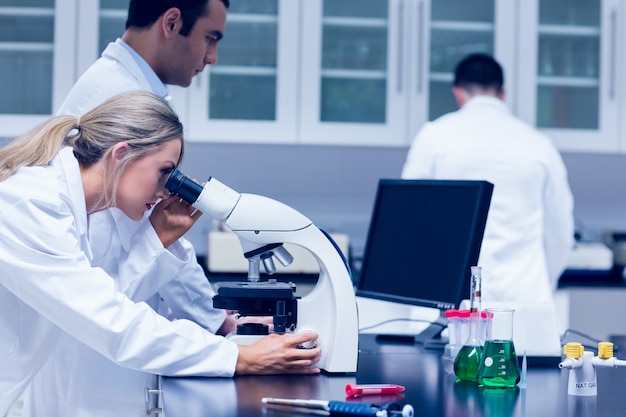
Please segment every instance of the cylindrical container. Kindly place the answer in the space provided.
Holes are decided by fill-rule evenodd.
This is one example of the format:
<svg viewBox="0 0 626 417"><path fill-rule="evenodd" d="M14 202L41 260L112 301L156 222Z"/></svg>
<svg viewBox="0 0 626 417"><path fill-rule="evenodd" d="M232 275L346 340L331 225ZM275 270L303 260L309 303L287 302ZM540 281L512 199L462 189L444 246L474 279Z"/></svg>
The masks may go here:
<svg viewBox="0 0 626 417"><path fill-rule="evenodd" d="M463 343L460 339L460 331L459 312L455 309L450 309L445 311L445 316L447 320L448 336L449 343L444 346L443 357L443 367L446 374L451 374L453 371L453 363Z"/></svg>
<svg viewBox="0 0 626 417"><path fill-rule="evenodd" d="M467 341L470 336L470 310L458 310L458 327L459 331L457 336L460 343L462 345Z"/></svg>
<svg viewBox="0 0 626 417"><path fill-rule="evenodd" d="M489 340L491 337L492 322L493 318L493 313L484 309L481 313L482 322L480 330L480 339L483 341Z"/></svg>
<svg viewBox="0 0 626 417"><path fill-rule="evenodd" d="M459 315L458 310L454 309L450 309L445 311L445 316L447 320L448 335L449 345L452 346L462 345L463 342L460 340L459 323Z"/></svg>
<svg viewBox="0 0 626 417"><path fill-rule="evenodd" d="M507 388L514 387L520 381L520 371L513 341L513 325L514 309L499 308L485 310L493 314L491 330L491 335L485 342L478 371L478 383L486 387L501 388Z"/></svg>

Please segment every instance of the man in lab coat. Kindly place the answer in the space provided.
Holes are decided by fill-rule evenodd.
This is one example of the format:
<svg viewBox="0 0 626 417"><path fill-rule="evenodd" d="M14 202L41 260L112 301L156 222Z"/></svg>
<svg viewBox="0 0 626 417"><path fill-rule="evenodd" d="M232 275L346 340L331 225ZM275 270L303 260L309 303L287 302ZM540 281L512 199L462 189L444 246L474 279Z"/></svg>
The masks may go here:
<svg viewBox="0 0 626 417"><path fill-rule="evenodd" d="M553 295L573 244L573 199L568 182L566 169L560 156L550 139L514 116L504 102L503 73L501 66L489 55L475 54L464 58L457 66L452 90L460 109L425 124L414 140L402 171L402 178L409 179L429 178L437 179L485 180L495 184L478 264L482 267L482 301L487 302L503 302L512 305L535 303L553 304Z"/></svg>
<svg viewBox="0 0 626 417"><path fill-rule="evenodd" d="M228 0L161 1L154 5L154 0L130 0L126 32L121 38L108 45L101 57L78 80L59 109L60 114L81 115L114 95L133 90L151 91L169 102L167 84L188 87L194 76L217 61L217 45L224 32ZM222 310L212 308L212 289L197 261L194 249L182 236L193 224L199 214L190 217L184 203L172 198L157 205L149 216L135 223L115 208L90 216L89 234L95 263L116 279L115 287L135 302L144 301L162 314L195 321L214 334L226 334L235 329L237 322ZM66 337L30 387L24 402L24 416L115 416L146 415L145 391L146 386L154 387L155 377L118 366L71 337ZM218 347L215 353L215 376L233 375L234 370L222 358L229 348L225 342L223 354Z"/></svg>

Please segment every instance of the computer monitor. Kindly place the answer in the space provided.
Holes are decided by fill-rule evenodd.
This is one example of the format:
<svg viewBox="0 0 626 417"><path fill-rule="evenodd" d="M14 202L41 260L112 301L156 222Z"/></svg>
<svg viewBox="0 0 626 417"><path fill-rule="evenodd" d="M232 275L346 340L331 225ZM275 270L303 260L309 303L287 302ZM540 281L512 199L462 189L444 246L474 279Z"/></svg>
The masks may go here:
<svg viewBox="0 0 626 417"><path fill-rule="evenodd" d="M494 185L486 181L446 180L415 180L381 179L379 182L365 248L361 272L356 287L357 296L437 309L441 312L439 319L415 337L415 341L424 343L439 335L445 326L445 310L458 307L461 301L469 297L470 267L477 264Z"/></svg>

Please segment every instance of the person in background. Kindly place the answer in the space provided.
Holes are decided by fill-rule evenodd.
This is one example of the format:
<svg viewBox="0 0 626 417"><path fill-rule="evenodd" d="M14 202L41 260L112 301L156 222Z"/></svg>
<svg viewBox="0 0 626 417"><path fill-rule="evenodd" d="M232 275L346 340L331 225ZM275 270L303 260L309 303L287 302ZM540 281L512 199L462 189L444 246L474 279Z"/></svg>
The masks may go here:
<svg viewBox="0 0 626 417"><path fill-rule="evenodd" d="M217 63L217 45L224 35L229 0L191 0L183 2L179 0L130 0L125 33L104 50L101 57L77 81L58 110L58 114L81 115L112 96L129 91L150 91L171 104L167 84L189 87L193 77L201 72L205 66ZM170 311L178 318L193 316L208 329L224 335L236 329L233 316L227 316L223 310L212 309L210 298L212 292L201 267L197 263L194 248L181 236L195 223L201 212L189 217L185 211L187 204L171 197L156 205L148 218L136 223L114 209L95 214L90 219L90 231L96 262L115 277L119 289L135 299L144 301L154 298L164 314ZM133 251L128 249L132 239ZM177 208L182 205L182 216Z"/></svg>
<svg viewBox="0 0 626 417"><path fill-rule="evenodd" d="M89 238L93 256L93 264L102 268L113 278L117 289L135 302L143 301L165 317L192 320L214 334L225 335L235 330L237 323L264 319L246 318L235 320L235 316L212 307L213 290L197 260L193 246L181 236L194 224L201 212L190 215L189 205L166 195L141 220L131 219L115 207L89 215ZM171 104L167 85L189 86L194 76L217 61L217 45L224 35L229 0L130 0L126 28L121 38L108 45L100 57L77 81L58 110L59 114L82 115L112 96L129 91L150 91ZM155 388L156 379L153 375L120 366L74 337L64 336L49 361L35 378L24 399L24 415L103 416L145 414L144 392L146 387ZM228 341L221 339L215 350L233 350ZM232 369L226 372L216 366L214 376L232 375ZM276 353L285 352L286 347L278 347Z"/></svg>
<svg viewBox="0 0 626 417"><path fill-rule="evenodd" d="M168 321L143 302L135 303L115 288L114 281L103 269L93 265L88 235L89 215L115 206L132 220L140 220L156 201L169 195L164 185L171 172L180 164L184 149L182 125L176 115L164 101L150 93L132 92L117 96L81 116L56 116L0 150L0 335L0 415L4 415L43 366L62 358L54 356L59 341L69 335L118 365L145 372L164 375L228 376L251 373L315 373L320 371L312 367L320 358L320 348L302 349L297 347L318 335L270 335L249 346L239 346L219 336L214 335L189 320ZM39 415L62 416L79 414L66 403L73 398L54 399L65 406L57 409L42 409ZM82 410L81 415L104 415L112 408L119 410L114 399L108 398L92 410ZM59 379L50 383L73 386L79 381ZM87 394L93 387L89 380L78 388ZM93 370L92 380L110 377ZM73 351L65 351L73 363ZM44 405L51 398L39 398Z"/></svg>
<svg viewBox="0 0 626 417"><path fill-rule="evenodd" d="M502 68L492 57L484 54L472 54L463 59L455 69L452 91L460 109L424 125L417 135L409 150L401 175L405 179L435 179L486 180L495 184L478 263L482 268L482 300L527 303L552 303L558 280L565 267L574 242L573 198L568 182L566 169L559 153L548 137L534 129L513 115L505 103L503 86L504 80Z"/></svg>

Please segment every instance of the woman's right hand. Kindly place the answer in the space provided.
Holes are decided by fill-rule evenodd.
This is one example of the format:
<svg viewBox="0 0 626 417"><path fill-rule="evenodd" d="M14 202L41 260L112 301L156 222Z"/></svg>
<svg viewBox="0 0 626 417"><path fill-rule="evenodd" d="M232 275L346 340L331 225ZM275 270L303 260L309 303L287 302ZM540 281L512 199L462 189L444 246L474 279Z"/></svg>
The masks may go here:
<svg viewBox="0 0 626 417"><path fill-rule="evenodd" d="M311 367L321 359L321 348L317 344L314 348L305 349L300 346L304 344L315 342L319 334L312 332L306 332L301 334L271 334L250 345L240 345L235 374L237 375L252 374L316 374L320 372L319 368Z"/></svg>

